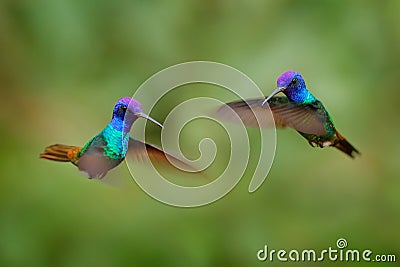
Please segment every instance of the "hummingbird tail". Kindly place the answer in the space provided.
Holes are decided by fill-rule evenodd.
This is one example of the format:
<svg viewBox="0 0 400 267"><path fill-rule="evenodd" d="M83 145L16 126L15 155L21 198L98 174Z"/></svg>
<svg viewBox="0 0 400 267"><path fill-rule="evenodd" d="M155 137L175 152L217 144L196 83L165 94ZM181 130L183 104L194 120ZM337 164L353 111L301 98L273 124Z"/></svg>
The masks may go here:
<svg viewBox="0 0 400 267"><path fill-rule="evenodd" d="M333 146L353 158L356 156L353 153L359 154L360 156L360 152L349 143L340 133L336 131L337 140L334 142Z"/></svg>
<svg viewBox="0 0 400 267"><path fill-rule="evenodd" d="M44 153L40 153L40 158L56 161L63 162L71 162L75 164L75 161L76 163L78 156L77 158L78 153L81 149L80 147L74 146L63 145L59 144L57 144L46 147Z"/></svg>

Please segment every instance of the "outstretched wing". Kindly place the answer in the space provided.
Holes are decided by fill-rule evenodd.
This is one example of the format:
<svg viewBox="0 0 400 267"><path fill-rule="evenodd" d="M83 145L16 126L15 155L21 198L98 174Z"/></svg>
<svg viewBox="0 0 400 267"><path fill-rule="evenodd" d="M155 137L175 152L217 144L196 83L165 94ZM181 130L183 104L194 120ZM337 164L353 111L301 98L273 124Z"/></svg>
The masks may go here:
<svg viewBox="0 0 400 267"><path fill-rule="evenodd" d="M277 127L286 127L286 125L277 117L273 114L274 118L271 117L266 107L262 105L265 99L266 98L258 98L256 99L252 99L241 101L230 102L225 105L221 106L217 112L217 114L220 118L232 121L234 120L235 115L233 114L231 108L238 115L241 120L246 126L257 127L274 127L274 120ZM287 97L274 97L269 100L277 104L281 103L283 104L287 103Z"/></svg>
<svg viewBox="0 0 400 267"><path fill-rule="evenodd" d="M318 136L327 134L325 127L328 117L327 112L319 101L316 101L312 104L298 104L287 99L289 98L282 96L284 97L273 97L267 102L271 110L277 127L290 127L295 129L298 131L305 133L318 135ZM269 127L273 126L273 122L267 111L265 106L266 104L262 105L265 99L254 99L242 101L231 102L221 107L218 111L222 118L230 119L233 115L230 115L229 108L233 109L239 116L245 125L253 127ZM261 124L257 123L254 113L256 113L258 118L264 118Z"/></svg>
<svg viewBox="0 0 400 267"><path fill-rule="evenodd" d="M176 166L184 170L196 171L195 169L187 164L180 160L176 157L163 151L160 149L154 146L132 138L130 138L128 145L128 153L130 158L140 163L149 164L149 160L156 166L171 168L175 168ZM175 164L173 166L170 161L171 161Z"/></svg>
<svg viewBox="0 0 400 267"><path fill-rule="evenodd" d="M309 134L313 134L318 136L322 136L328 134L326 127L326 123L331 123L327 113L320 101L316 100L311 104L298 104L290 101L284 104L280 104L274 105L272 102L270 106L276 120L287 126L295 129L300 132Z"/></svg>

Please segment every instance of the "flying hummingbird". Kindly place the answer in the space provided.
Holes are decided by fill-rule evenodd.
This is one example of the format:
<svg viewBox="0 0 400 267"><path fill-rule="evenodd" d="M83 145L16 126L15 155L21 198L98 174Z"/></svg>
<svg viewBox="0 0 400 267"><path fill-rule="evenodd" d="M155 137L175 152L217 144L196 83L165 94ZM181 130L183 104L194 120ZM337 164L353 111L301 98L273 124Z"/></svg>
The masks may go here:
<svg viewBox="0 0 400 267"><path fill-rule="evenodd" d="M40 158L63 162L70 162L77 166L79 170L85 172L91 178L102 178L106 175L108 171L119 165L124 159L129 149L130 155L134 155L134 160L143 161L145 154L149 156L150 160L155 159L160 162L168 162L163 151L153 146L130 137L130 130L134 122L139 118L144 118L151 121L161 127L163 127L161 124L149 116L143 113L141 104L135 99L125 97L118 100L114 107L112 119L105 128L82 147L56 144L46 147L44 153L40 154Z"/></svg>
<svg viewBox="0 0 400 267"><path fill-rule="evenodd" d="M298 131L309 143L313 147L324 147L331 146L335 147L354 159L355 154L361 153L356 149L335 129L333 121L330 115L321 102L317 99L307 90L305 82L300 73L293 71L287 71L280 75L277 81L277 89L272 92L268 97L260 99L255 99L233 102L226 104L237 113L245 125L256 127L260 127L253 112L256 112L263 117L267 104L271 109L276 126L281 127L291 127ZM222 106L219 111L222 115L227 114L226 106ZM280 92L284 93L286 96L274 96Z"/></svg>

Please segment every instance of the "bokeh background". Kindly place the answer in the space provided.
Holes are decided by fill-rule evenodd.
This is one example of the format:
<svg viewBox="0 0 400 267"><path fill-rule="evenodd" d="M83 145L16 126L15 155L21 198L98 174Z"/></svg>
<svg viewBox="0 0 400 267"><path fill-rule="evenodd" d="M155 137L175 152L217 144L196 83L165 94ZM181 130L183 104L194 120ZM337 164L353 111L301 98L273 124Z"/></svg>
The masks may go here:
<svg viewBox="0 0 400 267"><path fill-rule="evenodd" d="M286 265L278 262L258 262L255 253L265 245L273 249L324 249L335 244L338 238L346 238L351 249L370 249L376 254L397 254L397 263L385 263L380 266L398 266L400 241L400 163L399 123L400 31L400 1L199 1L52 1L48 0L28 1L1 0L0 5L0 117L1 121L0 190L0 266L229 266ZM124 163L112 174L124 178L127 185L120 187L86 179L71 165L39 160L38 156L45 146L55 143L82 145L102 128L110 118L113 105L118 98L132 95L138 86L156 72L171 65L191 60L209 60L228 64L247 74L268 94L273 90L279 74L289 69L295 69L302 73L310 90L324 103L335 120L337 128L362 152L362 157L352 160L336 150L311 148L302 137L290 129L279 130L275 160L266 182L253 194L248 194L249 172L236 188L221 200L203 207L186 209L173 207L157 202L142 191L131 178ZM151 115L162 121L166 114L180 98L165 102ZM194 91L189 87L179 93L182 99L209 93L196 86ZM207 134L211 132L194 125L186 133ZM155 144L159 144L159 129L153 128L155 132L148 137ZM347 264L325 261L327 265L338 266ZM249 129L251 135L257 135L254 129ZM226 100L236 100L230 94Z"/></svg>

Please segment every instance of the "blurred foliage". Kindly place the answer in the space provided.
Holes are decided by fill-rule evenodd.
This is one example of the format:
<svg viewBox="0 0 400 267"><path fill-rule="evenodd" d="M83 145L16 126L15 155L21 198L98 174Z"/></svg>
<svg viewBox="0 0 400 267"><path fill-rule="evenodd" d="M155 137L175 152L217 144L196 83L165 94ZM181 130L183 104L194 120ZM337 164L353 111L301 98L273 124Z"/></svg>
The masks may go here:
<svg viewBox="0 0 400 267"><path fill-rule="evenodd" d="M400 75L400 1L335 1L331 0L281 1L199 1L99 1L1 0L0 5L0 111L2 145L0 159L0 266L257 266L256 252L266 244L275 249L323 249L335 245L337 238L344 237L349 243L349 248L370 249L375 253L395 253L399 262L400 186L400 150L398 117L400 113L398 79ZM74 166L39 160L38 155L47 144L58 143L82 145L102 128L109 119L114 102L122 96L130 96L148 77L168 66L191 60L208 60L222 62L241 70L254 80L267 94L273 90L277 76L285 70L295 69L302 73L311 91L324 102L334 119L338 128L363 154L353 161L334 149L313 149L293 130L279 130L276 157L268 178L259 190L251 195L247 191L250 175L245 176L236 188L224 198L206 207L186 209L167 206L147 196L130 178L126 165L122 165L112 173L126 179L127 187L119 188L83 178ZM158 120L173 108L173 103L164 101L154 115ZM176 101L207 93L189 90L182 90ZM186 132L207 135L206 130L193 126ZM159 131L150 137L155 143L159 143ZM252 135L257 136L255 129L249 129ZM346 263L329 263L333 266ZM230 95L226 100L236 99Z"/></svg>

